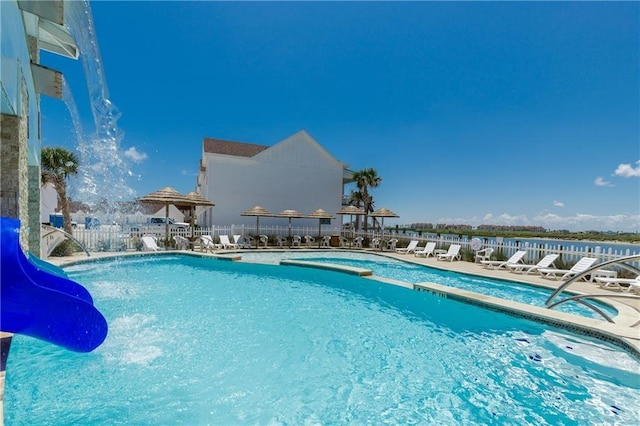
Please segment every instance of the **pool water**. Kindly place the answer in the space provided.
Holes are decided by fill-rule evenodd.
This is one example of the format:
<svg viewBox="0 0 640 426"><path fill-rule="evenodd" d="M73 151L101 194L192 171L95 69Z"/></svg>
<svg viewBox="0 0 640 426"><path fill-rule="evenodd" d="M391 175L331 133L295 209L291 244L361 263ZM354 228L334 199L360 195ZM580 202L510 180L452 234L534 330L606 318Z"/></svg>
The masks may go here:
<svg viewBox="0 0 640 426"><path fill-rule="evenodd" d="M315 251L261 252L241 252L242 260L277 264L280 260L289 259L335 264L356 267L370 270L377 276L394 279L412 284L429 282L465 290L502 299L514 301L540 307L545 307L545 302L553 292L547 289L525 284L452 272L378 255L367 253L324 251ZM578 303L566 303L554 308L554 310L602 320L602 316L590 309ZM589 301L613 318L617 315L617 310L609 305L596 301Z"/></svg>
<svg viewBox="0 0 640 426"><path fill-rule="evenodd" d="M237 262L185 256L154 256L83 264L65 269L71 278L87 286L111 327L105 343L89 355L74 353L25 336L15 335L9 358L5 394L5 421L9 425L110 424L154 425L163 424L489 424L634 424L640 414L640 364L621 349L526 320L487 310L461 302L332 271Z"/></svg>

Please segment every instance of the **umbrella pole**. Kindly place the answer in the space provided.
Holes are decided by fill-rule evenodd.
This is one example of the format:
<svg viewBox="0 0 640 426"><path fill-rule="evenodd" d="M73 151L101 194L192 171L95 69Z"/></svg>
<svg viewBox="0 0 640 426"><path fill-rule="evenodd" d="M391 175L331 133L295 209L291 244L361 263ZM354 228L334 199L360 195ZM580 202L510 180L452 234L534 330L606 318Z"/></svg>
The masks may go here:
<svg viewBox="0 0 640 426"><path fill-rule="evenodd" d="M169 227L168 222L169 208L169 204L166 204L165 213L165 240L164 244L165 250L166 251L168 247L168 241Z"/></svg>
<svg viewBox="0 0 640 426"><path fill-rule="evenodd" d="M192 206L191 209L191 238L193 238L195 233L194 226L195 222L194 218L195 210L195 206Z"/></svg>
<svg viewBox="0 0 640 426"><path fill-rule="evenodd" d="M319 224L318 239L319 249L321 246L321 241L322 237L321 232L321 219L319 219Z"/></svg>
<svg viewBox="0 0 640 426"><path fill-rule="evenodd" d="M259 220L260 216L256 216L256 249L260 248L259 247L260 234L259 233Z"/></svg>

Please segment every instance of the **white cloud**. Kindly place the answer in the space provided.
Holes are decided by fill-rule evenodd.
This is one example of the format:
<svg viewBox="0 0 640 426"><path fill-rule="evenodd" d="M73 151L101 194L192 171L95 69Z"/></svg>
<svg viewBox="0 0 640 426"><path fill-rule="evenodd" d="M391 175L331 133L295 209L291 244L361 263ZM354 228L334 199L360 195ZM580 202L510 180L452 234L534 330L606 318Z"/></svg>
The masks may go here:
<svg viewBox="0 0 640 426"><path fill-rule="evenodd" d="M131 147L124 152L125 157L129 158L133 161L137 163L139 163L147 159L148 155L146 153L140 152L134 147Z"/></svg>
<svg viewBox="0 0 640 426"><path fill-rule="evenodd" d="M622 164L618 165L618 166L614 172L614 175L628 178L631 177L640 177L640 160L636 162L637 167L634 168L631 164Z"/></svg>
<svg viewBox="0 0 640 426"><path fill-rule="evenodd" d="M553 203L554 206L559 207L563 207L566 205L563 202L554 200Z"/></svg>
<svg viewBox="0 0 640 426"><path fill-rule="evenodd" d="M605 181L602 177L598 177L594 180L594 184L598 186L605 186L610 187L615 186L610 182Z"/></svg>

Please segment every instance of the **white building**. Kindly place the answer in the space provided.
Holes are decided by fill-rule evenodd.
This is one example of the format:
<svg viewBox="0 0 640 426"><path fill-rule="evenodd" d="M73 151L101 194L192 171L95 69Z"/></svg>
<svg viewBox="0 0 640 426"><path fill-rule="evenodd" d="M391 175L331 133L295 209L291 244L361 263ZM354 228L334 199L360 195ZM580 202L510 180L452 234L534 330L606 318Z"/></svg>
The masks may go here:
<svg viewBox="0 0 640 426"><path fill-rule="evenodd" d="M348 169L348 165L336 159L306 132L302 130L270 147L261 145L206 138L203 142L203 151L197 183L196 192L215 203L215 207L205 209L198 214L198 224L202 226L255 225L255 218L240 215L258 204L275 214L287 209L293 209L303 214L308 214L320 207L333 215L341 209L346 184L353 182L353 172ZM260 218L260 224L284 225L283 218ZM292 219L292 226L310 226L309 219ZM341 217L336 215L331 224L341 223Z"/></svg>

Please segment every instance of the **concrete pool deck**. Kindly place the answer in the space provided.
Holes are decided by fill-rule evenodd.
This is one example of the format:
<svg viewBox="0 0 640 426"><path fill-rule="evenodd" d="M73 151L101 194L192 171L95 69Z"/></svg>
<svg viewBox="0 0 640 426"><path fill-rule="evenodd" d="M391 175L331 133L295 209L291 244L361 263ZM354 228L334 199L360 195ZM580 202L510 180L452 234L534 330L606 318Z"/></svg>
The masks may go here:
<svg viewBox="0 0 640 426"><path fill-rule="evenodd" d="M421 283L410 286L394 280L368 275L364 277L433 293L442 296L455 298L496 310L508 312L557 325L572 326L596 337L614 341L621 341L640 357L640 297L632 298L615 298L599 297L588 301L596 300L610 304L619 312L614 319L615 323L609 323L603 318L595 319L568 314L558 311L495 298L433 283ZM518 282L554 290L563 284L562 280L543 279L540 275L514 273L503 269L487 269L480 264L464 261L443 261L430 257L417 257L412 254L402 254L386 251L381 252L364 249L351 251L364 253L377 254L434 268L489 278ZM62 266L77 262L116 256L140 255L142 252L97 252L88 257L83 253L68 257L48 258L49 262ZM571 285L566 291L578 294L617 296L624 293L602 289L595 283L580 281ZM256 249L238 250L218 250L209 254L196 251L177 250L168 252L217 257L235 261L240 260L243 251L256 253ZM296 249L289 251L314 251L319 249ZM333 248L324 250L347 251L349 250ZM167 252L161 251L147 254L162 254ZM268 251L287 251L269 248ZM292 265L296 262L286 262Z"/></svg>

